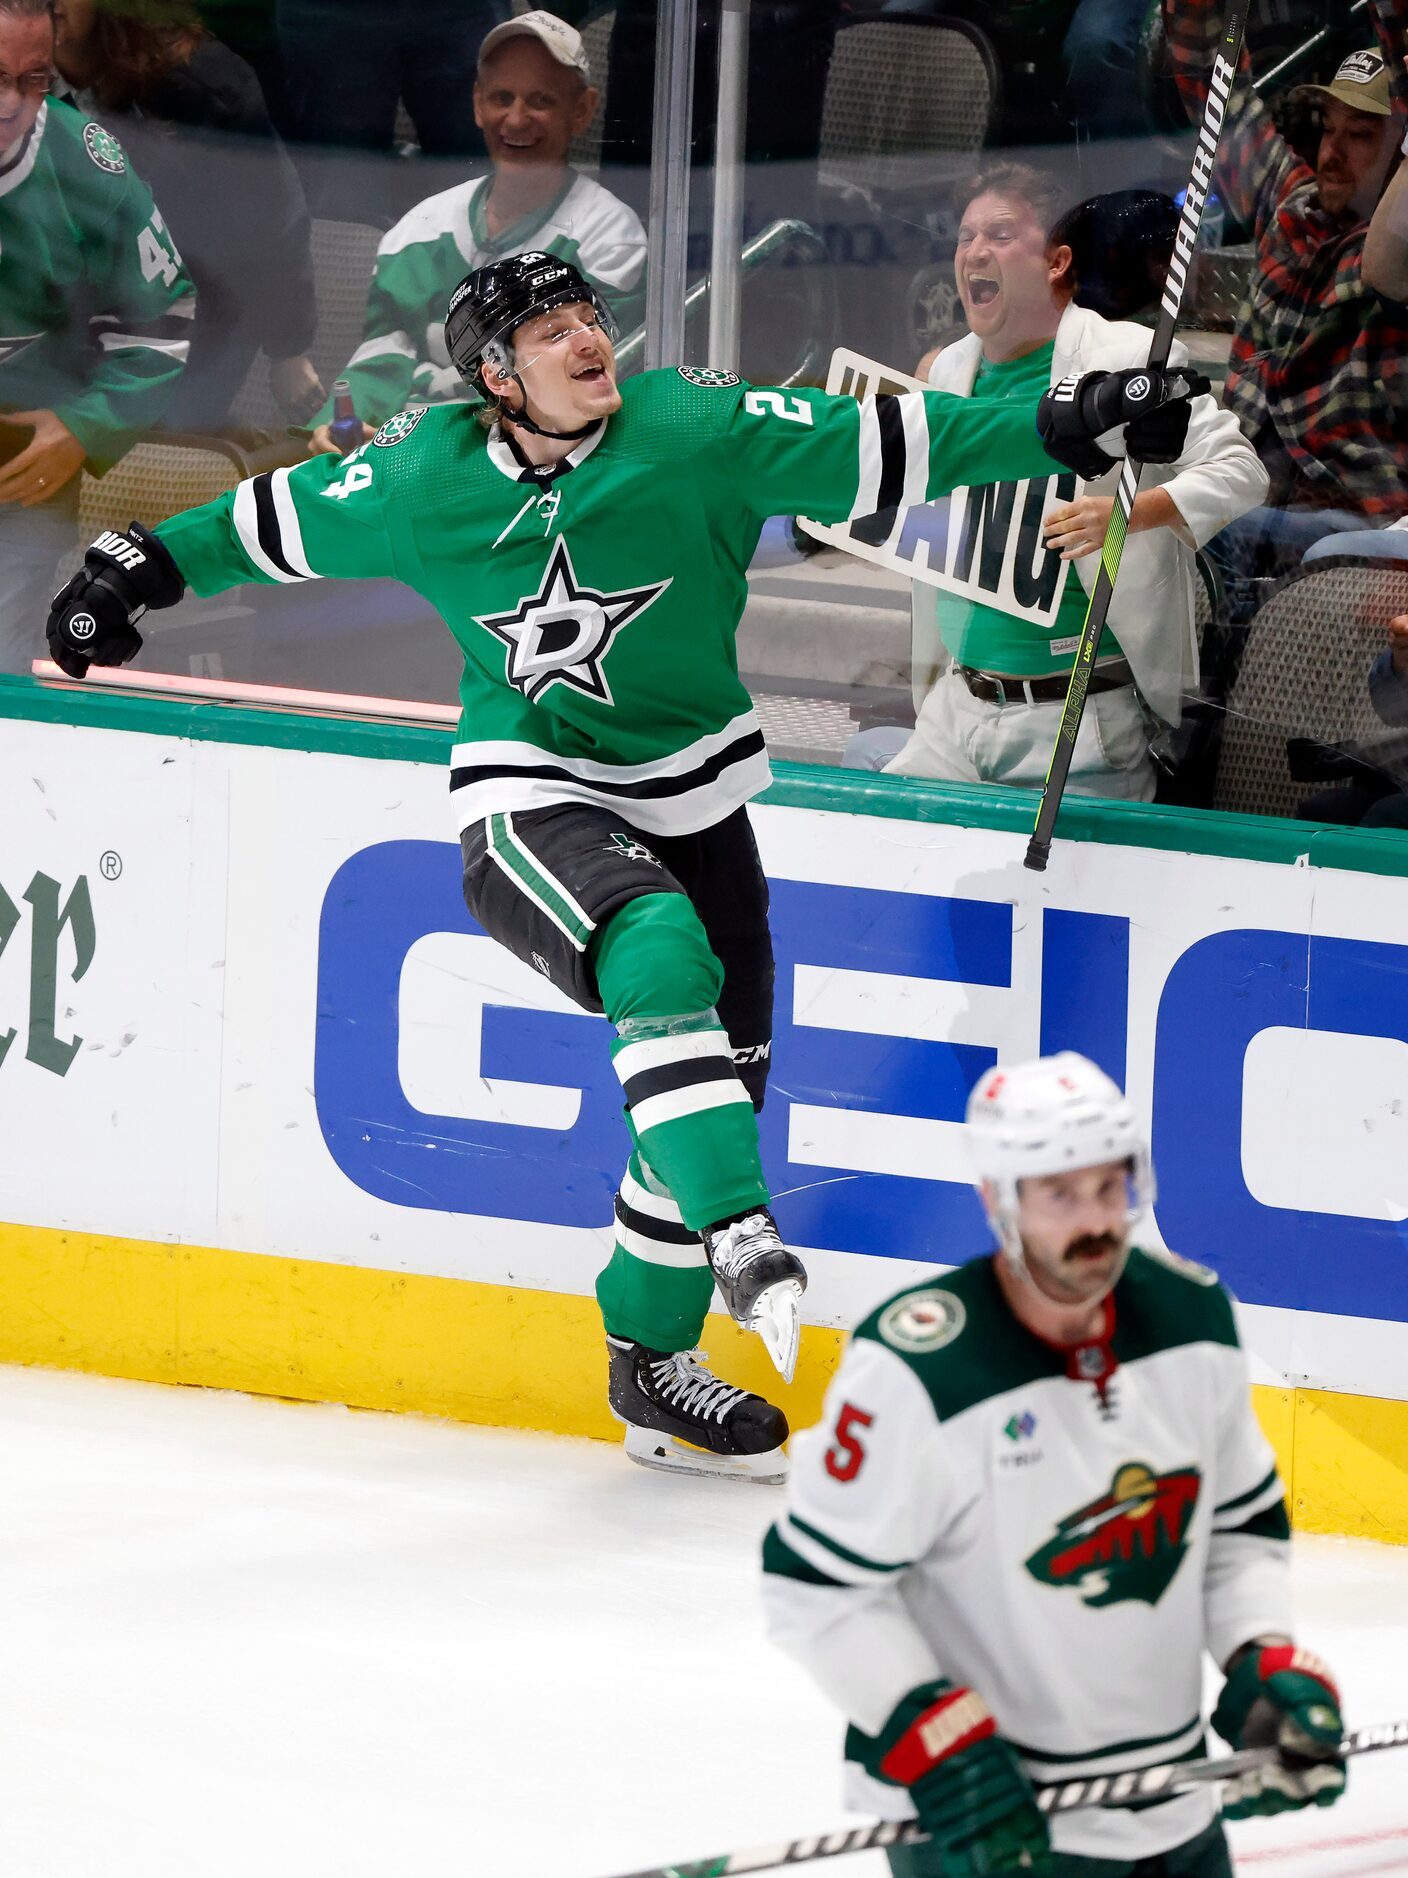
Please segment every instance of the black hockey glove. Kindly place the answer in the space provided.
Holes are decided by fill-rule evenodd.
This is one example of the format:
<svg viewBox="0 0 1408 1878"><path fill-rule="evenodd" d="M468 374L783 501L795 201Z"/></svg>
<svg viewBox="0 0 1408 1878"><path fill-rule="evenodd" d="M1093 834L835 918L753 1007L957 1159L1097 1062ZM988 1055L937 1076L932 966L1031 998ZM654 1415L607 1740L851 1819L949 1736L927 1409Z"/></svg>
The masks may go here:
<svg viewBox="0 0 1408 1878"><path fill-rule="evenodd" d="M149 609L175 605L185 593L185 581L164 543L135 521L124 534L105 530L86 550L83 566L53 599L46 629L51 658L69 677L84 678L91 664L116 665L131 661L144 643L134 624Z"/></svg>
<svg viewBox="0 0 1408 1878"><path fill-rule="evenodd" d="M1094 440L1124 424L1126 453L1137 462L1173 462L1185 446L1192 399L1210 390L1210 380L1185 366L1154 369L1139 367L1116 372L1091 372L1067 377L1043 395L1038 407L1037 428L1048 453L1087 482L1116 467L1117 463Z"/></svg>
<svg viewBox="0 0 1408 1878"><path fill-rule="evenodd" d="M907 1787L935 1857L934 1869L948 1878L982 1878L999 1873L1051 1874L1053 1867L1049 1833L1032 1788L1009 1743L997 1736L995 1720L977 1692L941 1679L918 1687L901 1700L883 1730L860 1757L868 1772L882 1780Z"/></svg>

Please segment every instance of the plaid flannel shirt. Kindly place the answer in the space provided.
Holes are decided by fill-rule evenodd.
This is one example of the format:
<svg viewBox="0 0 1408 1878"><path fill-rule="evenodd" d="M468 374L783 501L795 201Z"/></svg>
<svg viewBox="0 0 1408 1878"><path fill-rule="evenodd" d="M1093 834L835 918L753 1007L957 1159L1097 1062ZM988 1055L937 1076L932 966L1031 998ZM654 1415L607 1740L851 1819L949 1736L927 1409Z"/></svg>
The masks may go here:
<svg viewBox="0 0 1408 1878"><path fill-rule="evenodd" d="M1408 306L1385 300L1363 283L1361 265L1366 223L1350 212L1331 216L1319 206L1315 174L1283 139L1248 83L1236 83L1224 123L1214 186L1232 213L1254 233L1256 272L1234 334L1225 399L1260 452L1272 477L1272 501L1307 506L1352 506L1371 518L1408 514ZM1200 119L1221 30L1222 0L1164 0L1164 22L1174 74L1191 119ZM1407 91L1402 56L1408 0L1370 0L1401 116ZM1250 76L1245 50L1238 80Z"/></svg>

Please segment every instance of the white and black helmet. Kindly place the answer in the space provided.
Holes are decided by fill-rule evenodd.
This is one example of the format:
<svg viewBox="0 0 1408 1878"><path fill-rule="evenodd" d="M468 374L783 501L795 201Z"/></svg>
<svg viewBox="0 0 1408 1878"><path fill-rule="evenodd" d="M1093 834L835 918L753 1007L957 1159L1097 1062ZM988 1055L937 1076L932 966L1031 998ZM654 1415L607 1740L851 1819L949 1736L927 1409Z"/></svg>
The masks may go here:
<svg viewBox="0 0 1408 1878"><path fill-rule="evenodd" d="M1020 1180L1121 1161L1130 1165L1130 1223L1153 1202L1154 1188L1148 1144L1126 1096L1105 1072L1078 1052L1068 1051L989 1071L971 1091L966 1112L968 1146L976 1179L990 1186L990 1213L1006 1247L1013 1250Z"/></svg>

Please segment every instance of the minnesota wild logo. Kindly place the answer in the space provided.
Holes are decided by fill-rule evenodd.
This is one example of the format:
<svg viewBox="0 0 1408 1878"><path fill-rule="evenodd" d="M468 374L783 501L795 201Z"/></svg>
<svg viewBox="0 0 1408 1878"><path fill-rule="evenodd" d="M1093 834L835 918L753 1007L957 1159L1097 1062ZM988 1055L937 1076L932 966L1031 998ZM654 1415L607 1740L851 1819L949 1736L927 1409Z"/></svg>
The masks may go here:
<svg viewBox="0 0 1408 1878"><path fill-rule="evenodd" d="M1191 1466L1156 1476L1145 1463L1133 1462L1117 1468L1109 1493L1062 1518L1053 1537L1025 1560L1027 1570L1040 1582L1059 1588L1075 1587L1084 1603L1093 1608L1137 1600L1155 1606L1169 1586L1187 1549L1187 1536L1202 1484L1199 1470Z"/></svg>
<svg viewBox="0 0 1408 1878"><path fill-rule="evenodd" d="M371 441L377 446L388 447L398 444L406 439L425 415L425 407L402 411L382 424Z"/></svg>
<svg viewBox="0 0 1408 1878"><path fill-rule="evenodd" d="M97 123L90 121L84 125L83 140L91 160L101 169L112 174L122 174L126 169L126 159L121 145L113 135Z"/></svg>

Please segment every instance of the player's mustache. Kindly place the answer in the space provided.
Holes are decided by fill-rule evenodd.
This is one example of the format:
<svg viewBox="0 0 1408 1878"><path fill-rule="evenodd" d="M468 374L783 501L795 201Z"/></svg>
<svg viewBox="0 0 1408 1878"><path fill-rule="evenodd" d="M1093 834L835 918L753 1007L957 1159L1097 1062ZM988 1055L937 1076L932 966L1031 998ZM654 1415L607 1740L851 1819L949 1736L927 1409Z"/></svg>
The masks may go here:
<svg viewBox="0 0 1408 1878"><path fill-rule="evenodd" d="M1121 1242L1115 1234L1100 1234L1085 1235L1070 1244L1063 1255L1063 1260L1073 1260L1088 1255L1102 1255L1118 1251Z"/></svg>

